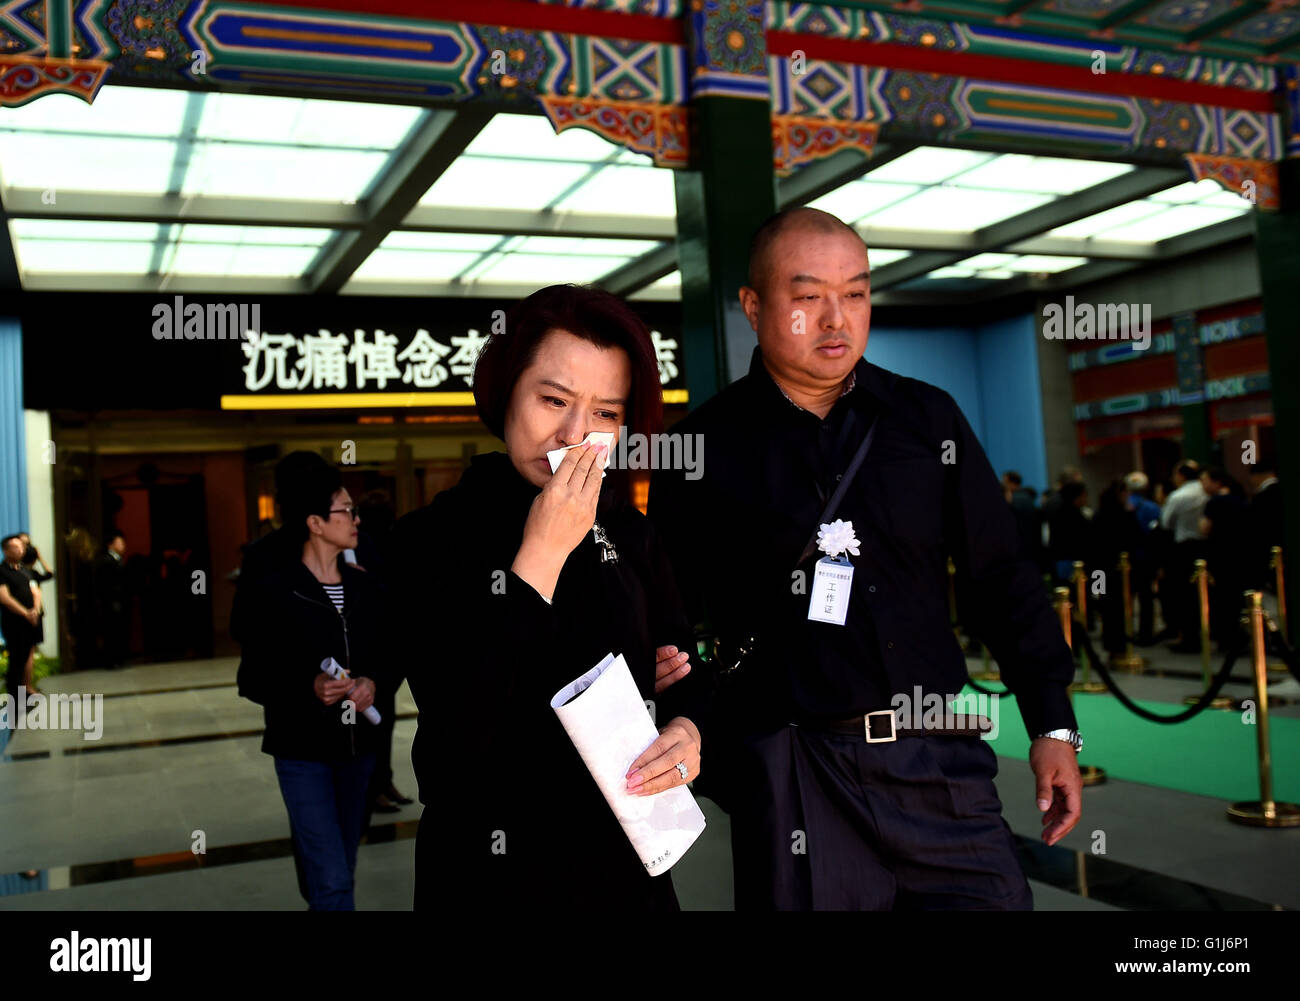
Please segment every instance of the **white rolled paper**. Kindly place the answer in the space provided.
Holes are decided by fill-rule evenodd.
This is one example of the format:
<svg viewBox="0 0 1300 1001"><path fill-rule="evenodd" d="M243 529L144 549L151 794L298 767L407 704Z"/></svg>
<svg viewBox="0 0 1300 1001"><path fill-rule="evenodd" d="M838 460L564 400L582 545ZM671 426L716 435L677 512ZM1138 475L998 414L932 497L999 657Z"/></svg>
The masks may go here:
<svg viewBox="0 0 1300 1001"><path fill-rule="evenodd" d="M350 674L332 657L328 657L322 661L321 670L334 680L350 679ZM381 721L381 715L373 705L363 711L363 715L371 724L378 725Z"/></svg>
<svg viewBox="0 0 1300 1001"><path fill-rule="evenodd" d="M632 763L659 735L622 655L609 654L592 669L560 690L550 703L651 877L666 871L681 858L705 828L705 818L686 785L680 785L650 796L640 796L627 792L625 775Z"/></svg>

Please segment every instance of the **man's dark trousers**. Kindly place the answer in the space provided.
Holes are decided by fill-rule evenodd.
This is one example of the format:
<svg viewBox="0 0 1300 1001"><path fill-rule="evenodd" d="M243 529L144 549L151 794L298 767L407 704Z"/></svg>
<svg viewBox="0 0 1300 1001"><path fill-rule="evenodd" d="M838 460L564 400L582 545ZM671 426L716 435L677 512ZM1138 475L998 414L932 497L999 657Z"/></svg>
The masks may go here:
<svg viewBox="0 0 1300 1001"><path fill-rule="evenodd" d="M1003 818L993 778L998 768L993 750L979 737L917 735L869 745L864 738L790 725L770 734L741 739L732 767L735 783L731 817L736 910L1033 910L1032 895L1015 853L1013 837Z"/></svg>

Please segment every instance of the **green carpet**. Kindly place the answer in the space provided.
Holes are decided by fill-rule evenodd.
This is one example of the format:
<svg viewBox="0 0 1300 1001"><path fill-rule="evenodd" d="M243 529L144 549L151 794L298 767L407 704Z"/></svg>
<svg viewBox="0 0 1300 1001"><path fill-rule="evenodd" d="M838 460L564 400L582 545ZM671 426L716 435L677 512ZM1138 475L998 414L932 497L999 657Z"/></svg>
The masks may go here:
<svg viewBox="0 0 1300 1001"><path fill-rule="evenodd" d="M1242 722L1241 712L1206 710L1186 722L1171 725L1149 722L1131 712L1110 695L1075 695L1074 709L1085 742L1079 763L1102 767L1111 778L1149 784L1229 801L1256 800L1259 796L1256 728ZM1300 803L1300 719L1270 716L1274 796L1278 800ZM990 741L997 755L1028 760L1029 741L1014 698L999 699L999 735ZM1139 706L1153 713L1169 715L1182 711L1186 706L1135 699Z"/></svg>

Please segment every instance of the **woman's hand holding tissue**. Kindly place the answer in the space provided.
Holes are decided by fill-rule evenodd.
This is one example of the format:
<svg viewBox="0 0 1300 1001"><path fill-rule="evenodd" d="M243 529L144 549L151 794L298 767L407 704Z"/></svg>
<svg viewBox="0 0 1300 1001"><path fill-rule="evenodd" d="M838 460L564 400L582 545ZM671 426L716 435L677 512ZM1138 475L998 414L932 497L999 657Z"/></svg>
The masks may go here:
<svg viewBox="0 0 1300 1001"><path fill-rule="evenodd" d="M525 523L522 542L511 569L545 598L551 599L561 570L569 555L592 529L601 487L601 469L595 463L606 451L603 445L577 447L568 452L552 477L534 500Z"/></svg>

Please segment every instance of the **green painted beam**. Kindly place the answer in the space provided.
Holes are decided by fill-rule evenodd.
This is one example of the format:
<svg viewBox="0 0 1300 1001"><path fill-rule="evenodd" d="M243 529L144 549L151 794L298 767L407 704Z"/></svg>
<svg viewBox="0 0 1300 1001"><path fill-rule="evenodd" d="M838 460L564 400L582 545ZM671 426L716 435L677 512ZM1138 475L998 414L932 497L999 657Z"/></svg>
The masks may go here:
<svg viewBox="0 0 1300 1001"><path fill-rule="evenodd" d="M767 101L705 96L694 101L690 168L677 171L675 179L678 216L677 248L682 278L683 347L691 408L699 405L748 370L750 352L756 340L738 303L738 290L747 280L749 242L758 226L776 210L777 200L771 145L770 105Z"/></svg>
<svg viewBox="0 0 1300 1001"><path fill-rule="evenodd" d="M71 10L72 0L46 0L46 21L48 53L50 57L63 59L72 58L72 23Z"/></svg>
<svg viewBox="0 0 1300 1001"><path fill-rule="evenodd" d="M1191 397L1193 401L1181 405L1182 425L1182 457L1194 460L1204 466L1213 462L1213 442L1210 430L1208 405L1203 398L1204 370L1202 349L1199 339L1199 328L1194 311L1177 314L1172 318L1176 347L1176 363L1179 390L1185 400Z"/></svg>

